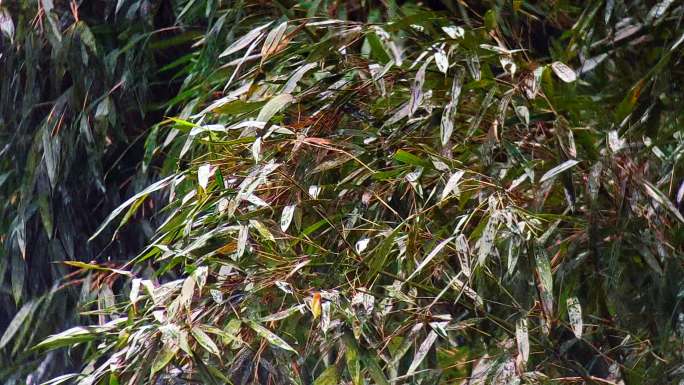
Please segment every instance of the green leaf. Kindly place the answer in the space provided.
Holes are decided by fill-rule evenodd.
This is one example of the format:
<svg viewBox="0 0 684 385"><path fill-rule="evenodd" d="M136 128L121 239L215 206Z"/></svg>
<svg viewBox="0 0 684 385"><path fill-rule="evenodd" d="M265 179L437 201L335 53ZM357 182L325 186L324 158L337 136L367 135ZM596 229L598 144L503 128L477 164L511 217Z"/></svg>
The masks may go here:
<svg viewBox="0 0 684 385"><path fill-rule="evenodd" d="M346 361L347 369L351 378L353 385L363 385L363 378L361 370L361 365L359 351L358 347L355 340L349 336L345 336L344 341L346 349L345 356Z"/></svg>
<svg viewBox="0 0 684 385"><path fill-rule="evenodd" d="M157 148L157 139L159 131L159 126L155 125L151 130L147 137L145 141L144 148L145 149L142 164L141 163L143 173L146 172L152 160L154 153Z"/></svg>
<svg viewBox="0 0 684 385"><path fill-rule="evenodd" d="M97 237L108 225L111 221L123 212L126 208L135 203L139 199L147 196L153 192L157 191L167 186L177 175L170 175L155 183L147 187L147 188L131 197L118 207L109 214L109 215L96 231L89 239L90 242Z"/></svg>
<svg viewBox="0 0 684 385"><path fill-rule="evenodd" d="M324 370L319 377L318 376L312 385L335 385L339 384L339 377L336 366L330 366Z"/></svg>
<svg viewBox="0 0 684 385"><path fill-rule="evenodd" d="M276 96L270 99L262 108L256 120L262 122L267 122L277 113L283 108L294 100L293 96L285 93Z"/></svg>
<svg viewBox="0 0 684 385"><path fill-rule="evenodd" d="M367 354L365 354L362 359L364 365L376 385L390 385L386 377L381 368L378 364L375 358L372 357Z"/></svg>
<svg viewBox="0 0 684 385"><path fill-rule="evenodd" d="M51 350L75 344L76 343L91 341L95 339L97 335L93 330L84 327L78 326L57 334L52 335L35 345L33 349L47 350Z"/></svg>
<svg viewBox="0 0 684 385"><path fill-rule="evenodd" d="M15 254L11 254L11 272L12 292L13 298L16 304L20 304L23 295L25 282L26 278L26 272L27 268L26 263L24 259L21 255Z"/></svg>
<svg viewBox="0 0 684 385"><path fill-rule="evenodd" d="M366 34L367 40L371 49L371 53L372 57L381 63L384 64L388 63L391 59L389 55L386 51L379 37L373 32Z"/></svg>
<svg viewBox="0 0 684 385"><path fill-rule="evenodd" d="M290 351L298 355L297 351L288 344L281 338L266 328L255 322L251 320L247 320L246 323L260 336L268 341L269 343L282 349Z"/></svg>
<svg viewBox="0 0 684 385"><path fill-rule="evenodd" d="M198 326L194 326L191 330L191 334L200 345L206 350L210 353L220 357L220 351L218 347L210 337Z"/></svg>
<svg viewBox="0 0 684 385"><path fill-rule="evenodd" d="M29 301L21 307L7 327L5 331L0 339L0 349L4 348L16 333L21 326L28 327L30 326L23 324L36 307L37 303L33 301Z"/></svg>
<svg viewBox="0 0 684 385"><path fill-rule="evenodd" d="M251 101L245 101L238 99L220 105L212 108L212 106L208 107L207 110L216 113L228 115L236 115L244 113L249 113L263 107L267 103L262 101L255 102Z"/></svg>
<svg viewBox="0 0 684 385"><path fill-rule="evenodd" d="M155 357L151 367L151 374L153 375L158 372L165 368L168 364L175 356L179 349L178 345L169 346L171 344L163 344L161 351L159 351Z"/></svg>
<svg viewBox="0 0 684 385"><path fill-rule="evenodd" d="M423 159L411 153L404 150L398 150L394 155L394 159L399 162L406 164L425 167L426 168L431 166L431 161L430 163L427 159Z"/></svg>
<svg viewBox="0 0 684 385"><path fill-rule="evenodd" d="M553 313L553 280L551 268L546 252L541 245L534 246L534 252L536 269L535 269L538 279L538 284L543 310L547 317L552 317Z"/></svg>
<svg viewBox="0 0 684 385"><path fill-rule="evenodd" d="M287 82L283 87L282 92L289 94L295 90L298 83L307 72L313 69L318 67L318 63L307 63L296 70L290 77Z"/></svg>
<svg viewBox="0 0 684 385"><path fill-rule="evenodd" d="M376 275L382 270L388 258L402 225L400 224L392 230L388 236L378 245L376 250L373 252L372 256L368 262L369 268L370 268L368 278L370 280L375 279Z"/></svg>
<svg viewBox="0 0 684 385"><path fill-rule="evenodd" d="M616 123L620 124L625 118L631 114L634 109L641 94L646 84L646 79L641 79L632 87L628 93L617 107L615 111L615 119Z"/></svg>

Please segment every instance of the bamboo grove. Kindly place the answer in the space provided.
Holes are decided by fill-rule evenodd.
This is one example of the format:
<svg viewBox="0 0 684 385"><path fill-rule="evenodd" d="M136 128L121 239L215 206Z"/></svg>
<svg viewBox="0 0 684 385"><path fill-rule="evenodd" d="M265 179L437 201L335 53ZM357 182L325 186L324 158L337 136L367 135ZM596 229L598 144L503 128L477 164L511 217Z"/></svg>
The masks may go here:
<svg viewBox="0 0 684 385"><path fill-rule="evenodd" d="M0 125L1 256L0 379L5 384L482 384L680 384L684 379L684 209L682 104L684 4L676 1L293 1L26 1L0 4L2 39Z"/></svg>

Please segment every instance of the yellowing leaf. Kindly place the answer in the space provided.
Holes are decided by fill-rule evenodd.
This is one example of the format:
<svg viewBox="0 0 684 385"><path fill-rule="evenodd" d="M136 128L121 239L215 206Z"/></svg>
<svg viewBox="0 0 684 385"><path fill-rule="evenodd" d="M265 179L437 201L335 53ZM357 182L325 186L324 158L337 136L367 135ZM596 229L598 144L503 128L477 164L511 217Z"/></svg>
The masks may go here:
<svg viewBox="0 0 684 385"><path fill-rule="evenodd" d="M313 296L311 304L311 311L315 320L320 317L321 313L321 296L319 292L315 292Z"/></svg>

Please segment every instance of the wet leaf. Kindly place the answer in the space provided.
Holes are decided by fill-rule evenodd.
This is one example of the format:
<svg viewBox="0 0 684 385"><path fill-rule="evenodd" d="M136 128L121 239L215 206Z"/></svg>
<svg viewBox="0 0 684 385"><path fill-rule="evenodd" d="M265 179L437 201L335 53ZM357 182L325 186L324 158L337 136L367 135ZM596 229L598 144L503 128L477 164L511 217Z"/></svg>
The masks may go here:
<svg viewBox="0 0 684 385"><path fill-rule="evenodd" d="M406 375L409 376L413 375L420 365L432 347L438 336L434 330L431 330L416 352L407 372Z"/></svg>
<svg viewBox="0 0 684 385"><path fill-rule="evenodd" d="M443 146L447 145L452 135L457 109L459 99L463 84L465 73L462 67L458 67L451 88L450 100L444 110L441 119L440 132L441 142Z"/></svg>
<svg viewBox="0 0 684 385"><path fill-rule="evenodd" d="M6 328L0 340L0 349L4 348L14 336L17 332L22 326L27 326L24 322L28 319L36 306L36 302L31 301L24 304L14 316L14 317Z"/></svg>
<svg viewBox="0 0 684 385"><path fill-rule="evenodd" d="M298 355L297 351L288 344L281 338L266 328L257 323L253 321L245 321L258 335L266 340L271 344L282 349L290 351Z"/></svg>
<svg viewBox="0 0 684 385"><path fill-rule="evenodd" d="M339 384L340 378L339 380L339 375L335 366L330 366L324 370L316 379L312 385L335 385Z"/></svg>
<svg viewBox="0 0 684 385"><path fill-rule="evenodd" d="M663 193L649 182L644 180L643 182L643 186L647 194L660 205L663 206L671 212L676 218L682 222L684 222L684 217L666 195Z"/></svg>
<svg viewBox="0 0 684 385"><path fill-rule="evenodd" d="M417 110L420 106L423 99L423 88L425 80L425 75L427 67L432 59L431 55L428 60L425 61L416 74L415 78L412 84L408 110L409 116L412 116Z"/></svg>
<svg viewBox="0 0 684 385"><path fill-rule="evenodd" d="M450 242L454 239L454 237L450 237L437 244L430 252L419 264L406 280L406 281L410 281L414 277L434 259L442 250Z"/></svg>
<svg viewBox="0 0 684 385"><path fill-rule="evenodd" d="M583 327L582 312L581 306L579 300L575 297L571 297L567 299L567 307L569 320L571 328L577 339L582 338Z"/></svg>
<svg viewBox="0 0 684 385"><path fill-rule="evenodd" d="M301 304L292 307L259 319L259 322L263 323L276 321L284 319L294 314L299 313L305 308L305 304ZM320 298L319 302L320 303Z"/></svg>
<svg viewBox="0 0 684 385"><path fill-rule="evenodd" d="M287 22L283 22L269 32L269 34L267 35L261 50L262 62L282 48L280 48L288 25ZM267 121L267 119L261 121Z"/></svg>
<svg viewBox="0 0 684 385"><path fill-rule="evenodd" d="M220 351L218 347L212 339L198 326L194 326L190 331L195 340L208 352L217 356L220 356Z"/></svg>
<svg viewBox="0 0 684 385"><path fill-rule="evenodd" d="M277 113L293 101L292 95L285 93L276 96L270 99L262 108L256 120L262 122L267 122Z"/></svg>
<svg viewBox="0 0 684 385"><path fill-rule="evenodd" d="M521 318L516 321L516 330L515 332L518 352L522 360L523 366L525 366L529 358L529 344L528 325L527 318Z"/></svg>
<svg viewBox="0 0 684 385"><path fill-rule="evenodd" d="M562 62L556 61L551 64L551 67L555 74L563 81L567 83L570 83L575 81L577 77L575 71Z"/></svg>
<svg viewBox="0 0 684 385"><path fill-rule="evenodd" d="M538 287L544 312L547 319L551 319L553 316L553 278L550 263L544 249L540 246L536 246L534 252L536 269L535 269L538 279Z"/></svg>
<svg viewBox="0 0 684 385"><path fill-rule="evenodd" d="M240 38L236 40L219 55L219 57L223 57L228 56L241 50L245 48L253 42L259 39L263 34L263 30L272 24L272 21L259 27L253 29L249 32Z"/></svg>
<svg viewBox="0 0 684 385"><path fill-rule="evenodd" d="M164 344L159 352L157 353L151 366L151 373L152 375L164 369L168 364L175 356L179 349L178 345L172 346L168 344Z"/></svg>
<svg viewBox="0 0 684 385"><path fill-rule="evenodd" d="M461 179L465 172L464 170L458 170L452 174L445 185L444 189L442 193L441 200L446 199L450 194L455 193L456 196L460 195L458 188L458 183Z"/></svg>
<svg viewBox="0 0 684 385"><path fill-rule="evenodd" d="M95 339L97 335L90 329L81 326L72 328L60 333L52 335L37 344L33 349L47 350L51 350L75 344L75 343L91 341Z"/></svg>
<svg viewBox="0 0 684 385"><path fill-rule="evenodd" d="M283 208L280 221L280 226L282 231L285 232L289 227L292 221L296 207L296 205L288 205Z"/></svg>
<svg viewBox="0 0 684 385"><path fill-rule="evenodd" d="M580 162L576 160L572 159L564 162L548 171L540 178L539 183L543 183L548 180L551 180L559 174L571 168Z"/></svg>

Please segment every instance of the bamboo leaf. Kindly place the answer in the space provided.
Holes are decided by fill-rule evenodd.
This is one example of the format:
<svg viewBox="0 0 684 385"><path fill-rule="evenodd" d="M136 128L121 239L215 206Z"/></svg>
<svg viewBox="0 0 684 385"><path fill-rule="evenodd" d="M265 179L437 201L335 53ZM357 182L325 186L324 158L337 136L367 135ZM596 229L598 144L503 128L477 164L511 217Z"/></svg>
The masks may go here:
<svg viewBox="0 0 684 385"><path fill-rule="evenodd" d="M676 218L682 222L684 222L684 217L679 211L676 207L667 196L649 182L645 180L643 182L643 186L647 194L657 202L658 204L663 206L671 212Z"/></svg>
<svg viewBox="0 0 684 385"><path fill-rule="evenodd" d="M219 56L221 58L228 56L239 51L243 49L249 45L253 42L260 39L263 35L263 30L272 24L272 21L263 25L253 29L249 32L234 42L222 52Z"/></svg>
<svg viewBox="0 0 684 385"><path fill-rule="evenodd" d="M290 225L293 218L296 207L296 205L288 205L283 208L280 221L280 227L283 232L286 232Z"/></svg>
<svg viewBox="0 0 684 385"><path fill-rule="evenodd" d="M218 347L210 337L198 326L194 326L191 330L191 334L200 345L203 348L210 353L220 357L220 351Z"/></svg>
<svg viewBox="0 0 684 385"><path fill-rule="evenodd" d="M443 112L441 119L440 131L441 145L446 146L452 136L455 118L456 118L457 107L463 85L465 74L463 67L458 67L457 71L452 84L450 99Z"/></svg>
<svg viewBox="0 0 684 385"><path fill-rule="evenodd" d="M529 358L529 346L528 323L527 318L521 318L516 321L516 331L515 331L518 353L522 359L523 367L525 366Z"/></svg>
<svg viewBox="0 0 684 385"><path fill-rule="evenodd" d="M459 170L452 174L445 185L444 189L441 196L441 200L446 199L453 191L457 196L461 194L460 193L457 186L459 182L465 173L465 170Z"/></svg>
<svg viewBox="0 0 684 385"><path fill-rule="evenodd" d="M246 322L258 335L266 340L271 344L282 349L298 354L297 351L288 344L281 338L266 328L255 322L250 320L246 321Z"/></svg>
<svg viewBox="0 0 684 385"><path fill-rule="evenodd" d="M290 94L285 93L276 96L270 99L262 108L256 120L262 122L267 122L277 113L283 108L287 105L291 103L294 99Z"/></svg>
<svg viewBox="0 0 684 385"><path fill-rule="evenodd" d="M158 372L165 368L168 364L175 356L179 349L178 345L172 346L168 344L164 344L159 352L157 353L151 366L151 374L153 375Z"/></svg>
<svg viewBox="0 0 684 385"><path fill-rule="evenodd" d="M305 305L304 304L300 304L265 317L259 318L259 322L263 323L276 321L284 319L296 313L300 312L304 309Z"/></svg>
<svg viewBox="0 0 684 385"><path fill-rule="evenodd" d="M446 245L454 239L454 237L450 237L440 242L437 246L431 250L431 251L420 263L416 268L410 275L405 281L410 281L414 277L438 255Z"/></svg>
<svg viewBox="0 0 684 385"><path fill-rule="evenodd" d="M575 82L576 78L576 72L562 62L556 61L551 64L551 67L555 74L563 81L567 83Z"/></svg>
<svg viewBox="0 0 684 385"><path fill-rule="evenodd" d="M34 310L37 304L35 301L31 301L24 304L14 316L5 330L0 340L0 349L4 348L22 326L26 327L29 326L24 323Z"/></svg>
<svg viewBox="0 0 684 385"><path fill-rule="evenodd" d="M410 376L414 374L432 347L438 336L434 330L431 330L428 334L426 338L421 344L419 348L415 354L413 359L407 371L406 376Z"/></svg>
<svg viewBox="0 0 684 385"><path fill-rule="evenodd" d="M339 375L335 366L330 366L324 370L316 379L312 385L335 385L339 384Z"/></svg>
<svg viewBox="0 0 684 385"><path fill-rule="evenodd" d="M432 59L431 55L423 64L419 69L416 75L413 83L411 87L411 91L409 103L409 116L412 116L417 110L419 108L423 98L423 88L425 80L425 75L427 67Z"/></svg>
<svg viewBox="0 0 684 385"><path fill-rule="evenodd" d="M568 315L571 327L574 334L579 340L582 337L583 329L582 311L581 306L579 300L575 297L571 297L567 299L567 305Z"/></svg>
<svg viewBox="0 0 684 385"><path fill-rule="evenodd" d="M52 335L35 345L33 349L46 350L51 350L75 344L76 343L90 341L96 339L96 334L90 329L80 326L72 328L60 333Z"/></svg>
<svg viewBox="0 0 684 385"><path fill-rule="evenodd" d="M127 200L117 208L111 212L105 220L96 231L89 239L90 242L97 237L108 225L111 221L119 215L129 206L134 203L140 198L148 196L148 195L165 187L177 176L175 175L171 175L151 185L146 188L142 191L136 194Z"/></svg>
<svg viewBox="0 0 684 385"><path fill-rule="evenodd" d="M580 162L576 160L572 159L568 160L546 172L540 179L539 183L542 183L555 177L559 174L571 168Z"/></svg>
<svg viewBox="0 0 684 385"><path fill-rule="evenodd" d="M262 62L270 56L278 51L286 31L288 25L287 22L283 22L276 27L270 31L265 40L261 52Z"/></svg>

